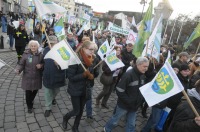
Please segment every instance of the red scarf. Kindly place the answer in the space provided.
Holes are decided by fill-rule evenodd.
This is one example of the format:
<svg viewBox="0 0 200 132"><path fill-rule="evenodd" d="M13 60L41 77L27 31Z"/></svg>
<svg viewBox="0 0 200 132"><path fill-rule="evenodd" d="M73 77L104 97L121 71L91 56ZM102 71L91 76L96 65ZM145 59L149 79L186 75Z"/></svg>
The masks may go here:
<svg viewBox="0 0 200 132"><path fill-rule="evenodd" d="M93 56L87 56L84 52L82 48L80 51L81 58L82 57L84 62L87 67L90 67L92 64L94 59Z"/></svg>

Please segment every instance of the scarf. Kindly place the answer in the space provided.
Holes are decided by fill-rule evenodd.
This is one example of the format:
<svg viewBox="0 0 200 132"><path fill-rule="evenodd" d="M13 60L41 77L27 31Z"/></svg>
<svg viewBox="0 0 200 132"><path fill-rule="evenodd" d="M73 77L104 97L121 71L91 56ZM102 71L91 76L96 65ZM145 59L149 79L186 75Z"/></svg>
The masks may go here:
<svg viewBox="0 0 200 132"><path fill-rule="evenodd" d="M85 54L82 48L80 51L81 58L82 57L84 62L87 67L90 67L92 64L94 59L93 56L89 56L85 55Z"/></svg>

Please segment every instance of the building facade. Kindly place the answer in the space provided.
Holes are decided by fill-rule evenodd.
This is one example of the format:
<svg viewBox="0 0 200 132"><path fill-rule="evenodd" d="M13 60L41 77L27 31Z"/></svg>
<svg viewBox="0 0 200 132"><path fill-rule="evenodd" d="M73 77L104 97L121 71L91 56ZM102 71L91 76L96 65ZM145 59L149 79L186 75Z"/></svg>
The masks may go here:
<svg viewBox="0 0 200 132"><path fill-rule="evenodd" d="M88 15L92 15L92 11L93 13L91 6L87 5L83 3L79 3L75 2L75 4L74 15L79 18L81 18L81 16L85 13L90 14Z"/></svg>
<svg viewBox="0 0 200 132"><path fill-rule="evenodd" d="M68 11L67 14L70 15L74 15L75 5L75 1L73 0L54 0L55 3L63 7L66 7L64 8Z"/></svg>

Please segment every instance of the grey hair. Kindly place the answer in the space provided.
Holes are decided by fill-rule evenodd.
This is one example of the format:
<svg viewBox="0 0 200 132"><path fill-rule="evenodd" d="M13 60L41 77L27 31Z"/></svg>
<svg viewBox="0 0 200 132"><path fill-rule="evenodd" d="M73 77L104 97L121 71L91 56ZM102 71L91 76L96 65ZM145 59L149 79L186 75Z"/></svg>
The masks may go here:
<svg viewBox="0 0 200 132"><path fill-rule="evenodd" d="M136 61L136 65L140 65L144 63L148 63L147 62L149 63L149 60L145 57L138 57Z"/></svg>
<svg viewBox="0 0 200 132"><path fill-rule="evenodd" d="M34 44L38 46L39 49L40 45L38 42L39 41L31 40L28 44L28 48L30 49L31 44Z"/></svg>

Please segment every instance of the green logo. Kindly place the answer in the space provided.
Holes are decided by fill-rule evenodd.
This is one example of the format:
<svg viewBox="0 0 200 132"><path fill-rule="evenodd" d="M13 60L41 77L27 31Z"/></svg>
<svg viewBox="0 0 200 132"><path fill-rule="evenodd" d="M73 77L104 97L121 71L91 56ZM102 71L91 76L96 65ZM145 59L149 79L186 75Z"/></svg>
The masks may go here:
<svg viewBox="0 0 200 132"><path fill-rule="evenodd" d="M107 52L107 47L108 46L104 45L100 48L101 53L104 54Z"/></svg>
<svg viewBox="0 0 200 132"><path fill-rule="evenodd" d="M52 4L52 0L43 0L43 3L46 4Z"/></svg>
<svg viewBox="0 0 200 132"><path fill-rule="evenodd" d="M70 59L70 54L66 49L65 47L62 47L57 50L60 55L61 55L62 59L66 61Z"/></svg>
<svg viewBox="0 0 200 132"><path fill-rule="evenodd" d="M112 54L108 56L107 59L108 63L112 65L117 63L118 61L119 63L119 60L116 56L115 54Z"/></svg>
<svg viewBox="0 0 200 132"><path fill-rule="evenodd" d="M165 68L162 68L159 72L157 77L152 86L153 91L159 94L165 94L172 90L174 86L174 83L168 72Z"/></svg>

